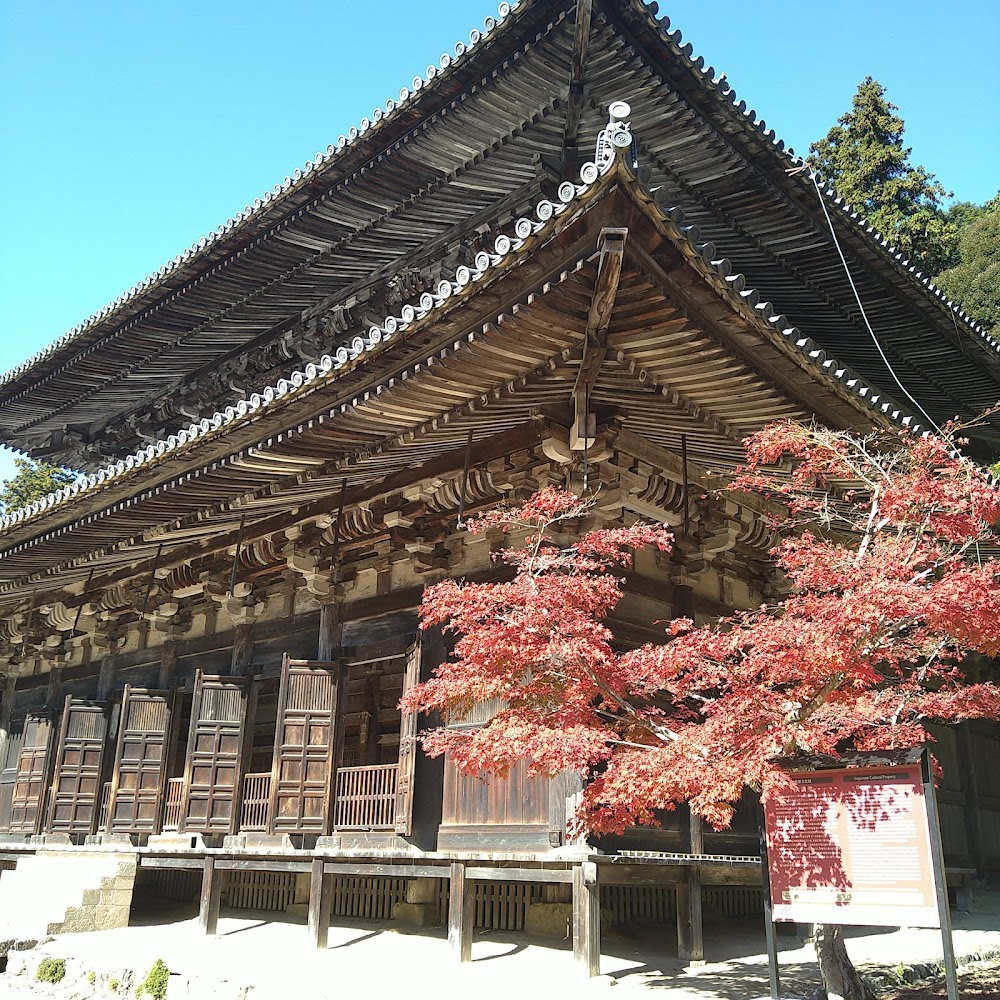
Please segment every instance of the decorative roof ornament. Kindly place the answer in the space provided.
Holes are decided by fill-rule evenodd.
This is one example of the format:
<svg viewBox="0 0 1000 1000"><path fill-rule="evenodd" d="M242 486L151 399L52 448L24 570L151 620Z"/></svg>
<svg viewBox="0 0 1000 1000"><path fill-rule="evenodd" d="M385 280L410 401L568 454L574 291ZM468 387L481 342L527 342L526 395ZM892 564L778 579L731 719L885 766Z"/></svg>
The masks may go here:
<svg viewBox="0 0 1000 1000"><path fill-rule="evenodd" d="M630 105L623 101L613 101L609 107L609 123L598 135L595 152L595 162L602 171L613 160L618 150L629 149L630 163L633 170L638 168L637 144L633 136L627 119L632 111Z"/></svg>

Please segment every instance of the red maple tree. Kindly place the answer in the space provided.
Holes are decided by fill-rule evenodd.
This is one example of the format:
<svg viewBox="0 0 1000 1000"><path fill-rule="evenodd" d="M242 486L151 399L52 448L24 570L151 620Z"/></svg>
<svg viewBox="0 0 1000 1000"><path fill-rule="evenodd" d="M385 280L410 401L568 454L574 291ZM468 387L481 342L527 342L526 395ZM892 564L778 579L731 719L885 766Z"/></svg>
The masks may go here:
<svg viewBox="0 0 1000 1000"><path fill-rule="evenodd" d="M536 775L575 770L587 778L578 823L597 834L657 822L657 812L683 802L717 828L725 827L748 786L766 797L786 781L776 761L789 755L910 747L930 740L925 723L1000 717L1000 687L966 680L962 660L970 650L993 656L1000 650L1000 562L996 557L1000 491L984 471L957 454L953 436L875 435L863 438L782 421L747 439L748 465L729 483L729 490L765 496L784 512L777 527L781 540L771 554L789 595L781 600L700 625L684 617L671 621L662 642L623 650L606 621L624 593L623 570L642 546L672 547L667 528L648 524L584 531L594 506L572 494L546 488L518 507L500 507L468 525L473 532L501 531L520 540L497 555L513 569L513 579L491 583L442 582L427 589L421 609L422 627L439 626L456 637L452 657L410 693L407 708L460 719L478 702L494 699L503 707L479 730L438 728L422 736L430 755L446 753L462 772L503 774L525 757Z"/></svg>

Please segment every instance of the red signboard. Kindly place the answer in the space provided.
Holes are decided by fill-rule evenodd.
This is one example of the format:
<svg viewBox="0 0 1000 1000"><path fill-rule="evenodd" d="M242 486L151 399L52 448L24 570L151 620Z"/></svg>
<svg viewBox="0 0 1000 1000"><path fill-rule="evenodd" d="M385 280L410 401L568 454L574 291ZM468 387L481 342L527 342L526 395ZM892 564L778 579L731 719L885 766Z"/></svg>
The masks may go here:
<svg viewBox="0 0 1000 1000"><path fill-rule="evenodd" d="M773 920L879 926L940 927L940 920L936 898L927 807L920 762L899 765L820 770L790 774L795 788L768 800L764 809Z"/></svg>

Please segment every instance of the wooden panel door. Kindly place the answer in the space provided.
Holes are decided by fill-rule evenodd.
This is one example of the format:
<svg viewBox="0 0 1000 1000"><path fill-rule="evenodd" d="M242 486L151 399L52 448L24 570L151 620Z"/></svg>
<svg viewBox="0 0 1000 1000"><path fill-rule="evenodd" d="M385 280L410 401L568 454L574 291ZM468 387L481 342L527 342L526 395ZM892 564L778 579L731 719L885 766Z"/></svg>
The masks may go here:
<svg viewBox="0 0 1000 1000"><path fill-rule="evenodd" d="M250 678L238 677L208 676L198 671L195 681L186 765L184 803L181 825L182 832L220 833L226 834L234 832L239 790L242 777L248 696Z"/></svg>
<svg viewBox="0 0 1000 1000"><path fill-rule="evenodd" d="M47 784L52 725L49 716L28 714L24 726L24 740L21 750L12 795L10 833L33 835L39 833L44 812L45 791Z"/></svg>
<svg viewBox="0 0 1000 1000"><path fill-rule="evenodd" d="M283 659L279 694L272 777L270 833L303 832L326 834L330 829L331 791L335 738L335 725L342 667L338 662L291 660L286 653Z"/></svg>
<svg viewBox="0 0 1000 1000"><path fill-rule="evenodd" d="M54 774L50 799L48 830L53 833L90 834L95 832L99 809L102 785L102 770L108 724L107 705L66 696L55 757Z"/></svg>
<svg viewBox="0 0 1000 1000"><path fill-rule="evenodd" d="M24 728L25 720L23 716L11 720L7 738L4 759L0 761L0 832L8 832L11 820L13 792L18 770L18 765L24 741Z"/></svg>
<svg viewBox="0 0 1000 1000"><path fill-rule="evenodd" d="M109 803L107 828L109 833L157 833L159 829L165 783L173 693L168 691L134 688L127 684L124 692L117 740L114 771Z"/></svg>
<svg viewBox="0 0 1000 1000"><path fill-rule="evenodd" d="M398 771L395 816L395 832L402 836L408 836L412 833L413 788L417 750L417 713L405 712L401 714ZM419 683L421 666L421 643L419 638L408 652L403 681L403 695Z"/></svg>

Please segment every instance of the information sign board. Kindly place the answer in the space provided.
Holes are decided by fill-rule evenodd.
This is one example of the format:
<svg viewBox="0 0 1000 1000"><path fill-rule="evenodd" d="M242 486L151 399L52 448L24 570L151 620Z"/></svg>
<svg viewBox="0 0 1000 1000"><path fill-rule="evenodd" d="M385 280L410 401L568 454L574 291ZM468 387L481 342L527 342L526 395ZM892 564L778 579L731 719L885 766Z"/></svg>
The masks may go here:
<svg viewBox="0 0 1000 1000"><path fill-rule="evenodd" d="M769 880L773 920L851 925L941 927L936 891L928 811L920 762L878 767L856 767L791 773L792 790L769 797L764 809Z"/></svg>

